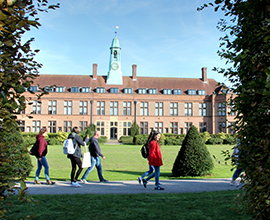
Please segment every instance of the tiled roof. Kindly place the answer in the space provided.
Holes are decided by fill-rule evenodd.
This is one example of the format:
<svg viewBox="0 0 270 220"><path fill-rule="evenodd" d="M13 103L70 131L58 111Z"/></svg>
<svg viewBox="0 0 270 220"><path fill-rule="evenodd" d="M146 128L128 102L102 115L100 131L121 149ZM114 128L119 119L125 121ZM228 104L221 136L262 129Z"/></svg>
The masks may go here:
<svg viewBox="0 0 270 220"><path fill-rule="evenodd" d="M124 88L133 88L133 91L135 91L139 88L157 88L158 93L162 94L162 89L181 89L183 94L189 89L202 90L206 90L206 95L211 95L215 91L221 87L217 85L217 82L213 79L207 79L207 82L203 82L200 78L180 78L158 77L139 77L135 80L128 76L123 76L123 85L106 85L106 80L107 76L97 76L97 80L93 80L92 76L86 75L41 75L34 80L34 85L39 84L41 87L53 85L66 87L67 90L71 87L91 87L93 91L97 87L103 87L107 90L112 87L118 87L120 92Z"/></svg>

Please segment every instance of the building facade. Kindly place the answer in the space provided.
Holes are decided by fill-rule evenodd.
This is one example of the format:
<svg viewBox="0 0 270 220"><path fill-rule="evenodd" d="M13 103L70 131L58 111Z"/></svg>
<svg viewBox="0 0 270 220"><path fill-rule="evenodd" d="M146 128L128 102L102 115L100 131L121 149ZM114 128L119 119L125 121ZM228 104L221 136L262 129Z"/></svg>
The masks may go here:
<svg viewBox="0 0 270 220"><path fill-rule="evenodd" d="M38 132L41 127L47 126L50 132L55 133L59 131L70 132L73 126L78 126L82 131L90 124L95 124L98 130L109 139L118 139L122 136L129 135L131 124L135 122L139 125L141 134L148 134L153 128L163 133L186 134L191 125L195 125L201 132L217 133L221 132L230 133L229 125L233 124L235 120L235 116L230 114L230 109L225 103L230 94L223 93L222 87L213 79L207 79L207 68L202 67L201 78L180 78L158 77L143 77L137 76L137 65L132 65L132 72L131 76L122 76L121 67L121 50L119 42L115 35L110 48L110 61L107 76L97 74L97 64L93 64L93 71L92 75L41 75L35 79L31 89L33 92L38 91L39 87L46 87L49 94L44 96L38 101L35 95L27 91L25 95L28 103L31 103L18 118L21 122L21 130L27 132ZM28 119L29 114L34 118Z"/></svg>

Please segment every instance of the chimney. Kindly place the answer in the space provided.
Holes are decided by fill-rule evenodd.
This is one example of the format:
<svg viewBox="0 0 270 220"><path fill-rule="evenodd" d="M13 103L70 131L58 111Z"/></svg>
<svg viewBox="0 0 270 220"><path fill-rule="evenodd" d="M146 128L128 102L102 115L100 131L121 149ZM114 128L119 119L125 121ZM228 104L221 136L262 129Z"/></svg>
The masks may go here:
<svg viewBox="0 0 270 220"><path fill-rule="evenodd" d="M93 64L93 80L96 80L97 78L97 64Z"/></svg>
<svg viewBox="0 0 270 220"><path fill-rule="evenodd" d="M207 83L207 67L203 67L202 70L202 81L206 83Z"/></svg>
<svg viewBox="0 0 270 220"><path fill-rule="evenodd" d="M133 80L137 80L137 75L136 77L137 71L137 65L133 64L135 65L132 65L132 78Z"/></svg>

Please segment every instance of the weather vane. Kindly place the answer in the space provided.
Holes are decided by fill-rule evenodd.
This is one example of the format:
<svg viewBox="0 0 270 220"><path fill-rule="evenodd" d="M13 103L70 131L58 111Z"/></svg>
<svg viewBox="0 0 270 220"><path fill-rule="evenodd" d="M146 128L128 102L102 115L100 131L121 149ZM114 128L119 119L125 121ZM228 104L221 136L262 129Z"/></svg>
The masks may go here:
<svg viewBox="0 0 270 220"><path fill-rule="evenodd" d="M115 26L115 35L117 35L117 29L119 29L119 26Z"/></svg>

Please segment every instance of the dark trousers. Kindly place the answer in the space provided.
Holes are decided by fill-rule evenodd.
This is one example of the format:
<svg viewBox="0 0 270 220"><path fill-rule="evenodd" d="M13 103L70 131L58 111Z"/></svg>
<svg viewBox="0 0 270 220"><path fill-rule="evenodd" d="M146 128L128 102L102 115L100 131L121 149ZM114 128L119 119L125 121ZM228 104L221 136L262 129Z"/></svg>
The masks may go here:
<svg viewBox="0 0 270 220"><path fill-rule="evenodd" d="M71 161L72 168L71 173L71 182L75 182L77 181L79 176L83 169L82 166L82 162L80 158L72 156L73 157L69 157L69 158ZM77 165L79 169L78 170L76 174L76 177L75 174L76 170L76 165ZM74 180L74 175L75 177L75 178Z"/></svg>

